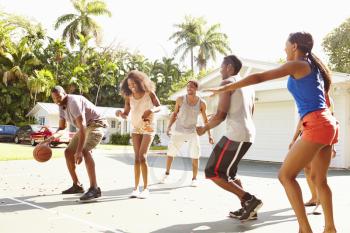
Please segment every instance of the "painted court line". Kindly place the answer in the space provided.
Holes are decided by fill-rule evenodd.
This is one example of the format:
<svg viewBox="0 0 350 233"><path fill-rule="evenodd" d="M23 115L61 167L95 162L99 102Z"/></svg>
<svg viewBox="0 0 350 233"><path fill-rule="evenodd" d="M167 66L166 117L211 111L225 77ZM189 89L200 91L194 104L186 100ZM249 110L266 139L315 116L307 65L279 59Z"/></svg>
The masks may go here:
<svg viewBox="0 0 350 233"><path fill-rule="evenodd" d="M51 214L60 215L64 218L70 219L87 225L100 230L107 230L114 233L121 233L121 232L108 227L107 227L93 223L79 218L65 214L59 213L58 211L54 211L41 206L37 205L24 201L14 198L10 197L6 197L6 198L23 204L28 205L41 210L51 213ZM55 217L51 218L54 219Z"/></svg>

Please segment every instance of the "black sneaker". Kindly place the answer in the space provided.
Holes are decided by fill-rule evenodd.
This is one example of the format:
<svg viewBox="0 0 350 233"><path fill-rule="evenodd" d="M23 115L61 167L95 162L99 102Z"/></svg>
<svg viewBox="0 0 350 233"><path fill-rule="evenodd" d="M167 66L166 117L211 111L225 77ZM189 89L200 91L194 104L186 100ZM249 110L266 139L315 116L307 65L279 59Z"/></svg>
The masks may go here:
<svg viewBox="0 0 350 233"><path fill-rule="evenodd" d="M82 196L80 198L81 201L88 201L96 198L101 197L101 191L99 187L95 188L96 187L90 187L88 191Z"/></svg>
<svg viewBox="0 0 350 233"><path fill-rule="evenodd" d="M62 194L71 194L80 193L84 193L84 190L82 185L73 184L73 186L66 190L62 191Z"/></svg>
<svg viewBox="0 0 350 233"><path fill-rule="evenodd" d="M244 210L242 209L244 208L240 208L240 209L235 211L231 211L229 212L229 216L232 218L239 219L242 215ZM257 218L257 213L253 213L255 214L251 216L249 220L257 220L258 216Z"/></svg>
<svg viewBox="0 0 350 233"><path fill-rule="evenodd" d="M240 220L243 222L251 219L257 212L261 207L263 205L262 201L258 199L254 196L252 196L251 199L248 200L243 203L243 210L242 214L239 219Z"/></svg>

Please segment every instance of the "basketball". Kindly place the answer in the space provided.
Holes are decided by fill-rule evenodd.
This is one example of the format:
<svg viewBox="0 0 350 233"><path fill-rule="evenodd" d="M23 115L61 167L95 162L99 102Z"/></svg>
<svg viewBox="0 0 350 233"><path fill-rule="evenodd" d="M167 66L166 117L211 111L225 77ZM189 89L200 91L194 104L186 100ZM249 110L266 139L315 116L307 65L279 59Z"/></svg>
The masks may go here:
<svg viewBox="0 0 350 233"><path fill-rule="evenodd" d="M39 144L34 148L33 153L33 157L39 162L44 162L48 161L51 157L52 155L52 151L50 147L46 144Z"/></svg>

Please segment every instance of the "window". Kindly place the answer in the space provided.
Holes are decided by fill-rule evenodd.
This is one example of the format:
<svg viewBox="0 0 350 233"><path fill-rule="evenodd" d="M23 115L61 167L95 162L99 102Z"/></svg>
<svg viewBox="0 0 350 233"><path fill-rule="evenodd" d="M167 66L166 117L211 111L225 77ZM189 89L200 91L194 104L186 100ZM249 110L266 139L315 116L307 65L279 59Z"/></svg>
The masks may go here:
<svg viewBox="0 0 350 233"><path fill-rule="evenodd" d="M39 117L38 120L40 125L45 125L45 117Z"/></svg>
<svg viewBox="0 0 350 233"><path fill-rule="evenodd" d="M111 128L116 128L116 122L117 121L113 120L111 122Z"/></svg>

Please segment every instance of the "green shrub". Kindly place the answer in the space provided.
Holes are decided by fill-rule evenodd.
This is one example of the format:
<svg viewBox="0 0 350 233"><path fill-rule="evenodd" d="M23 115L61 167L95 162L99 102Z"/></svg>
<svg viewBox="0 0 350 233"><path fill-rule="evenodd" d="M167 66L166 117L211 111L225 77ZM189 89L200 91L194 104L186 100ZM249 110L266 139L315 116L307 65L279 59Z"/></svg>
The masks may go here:
<svg viewBox="0 0 350 233"><path fill-rule="evenodd" d="M161 141L159 135L157 134L155 134L152 144L152 146L160 145Z"/></svg>
<svg viewBox="0 0 350 233"><path fill-rule="evenodd" d="M123 134L115 133L117 134L112 134L110 137L110 144L121 145L129 145L130 143L130 138L131 138L130 134Z"/></svg>

